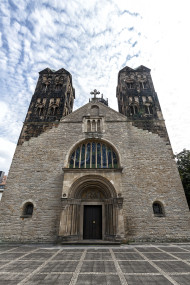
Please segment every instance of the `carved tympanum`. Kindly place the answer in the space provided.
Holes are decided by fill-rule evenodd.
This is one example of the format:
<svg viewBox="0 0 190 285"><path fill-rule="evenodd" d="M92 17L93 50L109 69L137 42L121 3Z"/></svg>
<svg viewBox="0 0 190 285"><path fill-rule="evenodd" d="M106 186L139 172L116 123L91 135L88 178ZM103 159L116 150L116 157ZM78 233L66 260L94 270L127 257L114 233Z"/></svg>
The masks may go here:
<svg viewBox="0 0 190 285"><path fill-rule="evenodd" d="M91 189L87 189L86 191L85 189L81 196L83 200L84 199L103 199L104 197L103 193L100 191L96 189L96 190Z"/></svg>

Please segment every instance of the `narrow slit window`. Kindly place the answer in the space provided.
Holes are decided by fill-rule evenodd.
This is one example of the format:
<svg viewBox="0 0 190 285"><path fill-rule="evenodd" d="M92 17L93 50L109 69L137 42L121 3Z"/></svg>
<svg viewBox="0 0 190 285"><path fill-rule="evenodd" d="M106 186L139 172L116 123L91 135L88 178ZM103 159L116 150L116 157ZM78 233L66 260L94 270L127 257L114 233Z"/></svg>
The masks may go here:
<svg viewBox="0 0 190 285"><path fill-rule="evenodd" d="M113 166L114 168L118 168L117 156L116 155L114 151L113 154Z"/></svg>
<svg viewBox="0 0 190 285"><path fill-rule="evenodd" d="M86 168L90 168L90 154L91 150L90 152L91 148L91 144L89 142L87 145L86 159Z"/></svg>
<svg viewBox="0 0 190 285"><path fill-rule="evenodd" d="M90 132L91 130L91 123L89 119L87 122L87 132Z"/></svg>
<svg viewBox="0 0 190 285"><path fill-rule="evenodd" d="M97 168L101 168L101 146L99 142L97 145Z"/></svg>
<svg viewBox="0 0 190 285"><path fill-rule="evenodd" d="M104 145L102 145L102 166L103 168L107 168L106 152L106 146Z"/></svg>
<svg viewBox="0 0 190 285"><path fill-rule="evenodd" d="M108 165L108 168L112 168L112 153L110 148L107 149Z"/></svg>
<svg viewBox="0 0 190 285"><path fill-rule="evenodd" d="M70 166L68 167L73 168L74 168L74 162L75 152L73 152L70 159Z"/></svg>
<svg viewBox="0 0 190 285"><path fill-rule="evenodd" d="M81 157L81 161L80 168L84 168L85 166L85 144L82 145Z"/></svg>
<svg viewBox="0 0 190 285"><path fill-rule="evenodd" d="M96 130L96 123L94 119L92 122L92 132L95 132Z"/></svg>
<svg viewBox="0 0 190 285"><path fill-rule="evenodd" d="M96 168L96 144L94 143L92 143L92 168Z"/></svg>
<svg viewBox="0 0 190 285"><path fill-rule="evenodd" d="M76 151L76 155L75 164L75 168L79 168L80 152L80 147L78 147Z"/></svg>
<svg viewBox="0 0 190 285"><path fill-rule="evenodd" d="M100 132L100 120L98 120L97 123L97 131Z"/></svg>

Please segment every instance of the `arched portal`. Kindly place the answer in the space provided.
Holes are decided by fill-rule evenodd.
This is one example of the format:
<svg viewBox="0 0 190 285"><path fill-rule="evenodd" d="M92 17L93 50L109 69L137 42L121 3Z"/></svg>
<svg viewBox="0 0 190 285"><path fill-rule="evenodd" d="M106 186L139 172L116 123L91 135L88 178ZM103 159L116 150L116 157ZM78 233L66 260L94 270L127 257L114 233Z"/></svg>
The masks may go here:
<svg viewBox="0 0 190 285"><path fill-rule="evenodd" d="M91 239L96 240L98 239L114 241L120 239L120 225L118 228L118 220L121 221L123 199L117 196L115 189L111 182L105 178L99 175L86 175L76 180L71 186L68 194L68 198L62 198L63 208L60 224L59 236L66 240L87 240Z"/></svg>

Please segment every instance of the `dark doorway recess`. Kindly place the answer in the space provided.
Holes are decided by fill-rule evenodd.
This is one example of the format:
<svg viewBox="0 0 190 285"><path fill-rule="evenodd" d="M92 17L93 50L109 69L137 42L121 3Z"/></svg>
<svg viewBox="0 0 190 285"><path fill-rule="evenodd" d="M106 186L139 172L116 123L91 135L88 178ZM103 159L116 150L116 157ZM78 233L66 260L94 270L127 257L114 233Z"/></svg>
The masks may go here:
<svg viewBox="0 0 190 285"><path fill-rule="evenodd" d="M83 238L86 239L102 239L102 206L100 205L96 206L92 205L87 205L89 206L84 206L84 211L83 234Z"/></svg>

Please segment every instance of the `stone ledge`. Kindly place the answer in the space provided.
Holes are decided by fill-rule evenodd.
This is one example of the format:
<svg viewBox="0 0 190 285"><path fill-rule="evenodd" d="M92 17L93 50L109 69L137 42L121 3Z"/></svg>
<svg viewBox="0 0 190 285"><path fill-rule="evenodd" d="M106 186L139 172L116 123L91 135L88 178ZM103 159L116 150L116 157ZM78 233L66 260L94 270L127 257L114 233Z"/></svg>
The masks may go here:
<svg viewBox="0 0 190 285"><path fill-rule="evenodd" d="M123 168L62 168L63 172L78 172L82 171L83 172L90 172L88 171L95 172L114 172L112 171L117 172L122 172L123 170Z"/></svg>
<svg viewBox="0 0 190 285"><path fill-rule="evenodd" d="M19 217L24 219L25 218L32 218L32 215L22 215Z"/></svg>

